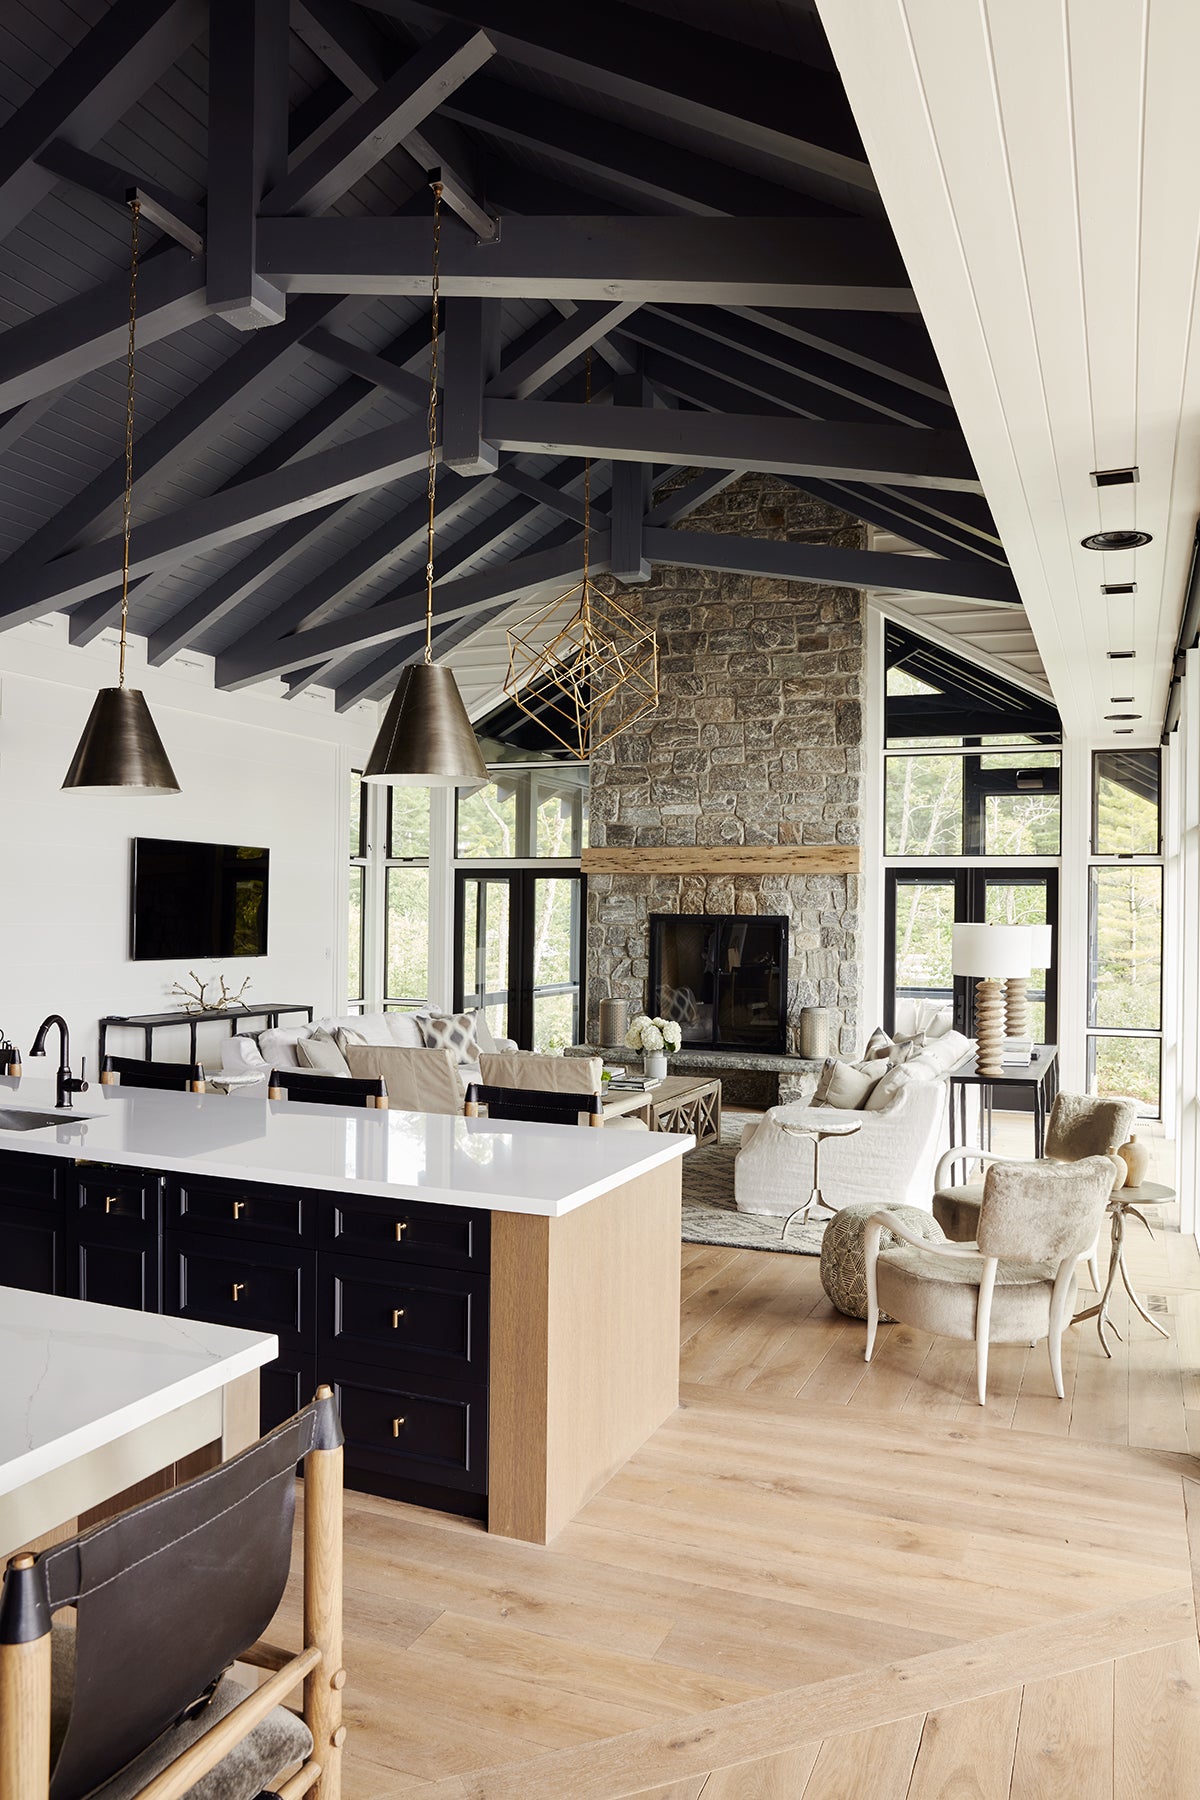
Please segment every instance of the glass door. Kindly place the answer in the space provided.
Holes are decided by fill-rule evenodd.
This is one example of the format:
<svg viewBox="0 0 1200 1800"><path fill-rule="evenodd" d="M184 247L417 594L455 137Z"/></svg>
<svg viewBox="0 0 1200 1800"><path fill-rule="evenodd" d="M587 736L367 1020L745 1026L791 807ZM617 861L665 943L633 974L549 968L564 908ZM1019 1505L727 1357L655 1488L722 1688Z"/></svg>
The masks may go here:
<svg viewBox="0 0 1200 1800"><path fill-rule="evenodd" d="M456 910L458 917L455 978L458 1006L482 1010L492 1032L497 1038L516 1035L510 1030L513 917L513 876L459 874Z"/></svg>
<svg viewBox="0 0 1200 1800"><path fill-rule="evenodd" d="M982 886L981 905L976 906L975 916L990 924L1049 924L1052 928L1052 956L1057 952L1057 871L983 871L972 872L972 882ZM1027 989L1031 1036L1035 1044L1057 1042L1057 985L1051 968L1034 968Z"/></svg>
<svg viewBox="0 0 1200 1800"><path fill-rule="evenodd" d="M482 1008L493 1034L514 1039L521 1048L551 1053L579 1040L581 1022L584 925L583 879L576 871L548 874L528 868L482 874L460 869L456 879L455 1002L457 1007Z"/></svg>

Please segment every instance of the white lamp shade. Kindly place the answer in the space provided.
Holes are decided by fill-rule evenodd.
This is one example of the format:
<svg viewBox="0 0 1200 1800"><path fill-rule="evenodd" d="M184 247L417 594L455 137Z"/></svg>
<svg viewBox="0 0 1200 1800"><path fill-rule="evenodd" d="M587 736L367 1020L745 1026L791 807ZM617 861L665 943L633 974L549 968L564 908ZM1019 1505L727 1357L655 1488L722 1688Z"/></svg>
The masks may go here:
<svg viewBox="0 0 1200 1800"><path fill-rule="evenodd" d="M966 923L955 923L953 927L952 950L952 968L955 976L968 976L977 979L1004 979L1030 975L1032 966L1031 955L1031 927Z"/></svg>
<svg viewBox="0 0 1200 1800"><path fill-rule="evenodd" d="M1050 966L1053 953L1053 928L1048 924L1036 924L1029 927L1031 943L1031 961L1034 968L1044 969Z"/></svg>

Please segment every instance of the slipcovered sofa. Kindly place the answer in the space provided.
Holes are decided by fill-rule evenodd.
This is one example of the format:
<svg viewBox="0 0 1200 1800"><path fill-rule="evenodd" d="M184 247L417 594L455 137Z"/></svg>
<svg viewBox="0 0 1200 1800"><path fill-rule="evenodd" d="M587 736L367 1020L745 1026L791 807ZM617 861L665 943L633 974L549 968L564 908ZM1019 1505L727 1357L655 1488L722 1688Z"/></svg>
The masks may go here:
<svg viewBox="0 0 1200 1800"><path fill-rule="evenodd" d="M801 1204L813 1186L813 1139L795 1133L795 1127L817 1129L833 1120L855 1119L861 1129L849 1137L826 1141L821 1150L821 1189L827 1205L836 1210L853 1203L878 1207L909 1205L931 1211L934 1166L948 1135L946 1074L974 1049L973 1041L948 1031L899 1066L881 1062L889 1086L878 1086L879 1102L851 1110L796 1102L770 1109L759 1123L745 1126L735 1164L735 1198L738 1211L785 1217Z"/></svg>
<svg viewBox="0 0 1200 1800"><path fill-rule="evenodd" d="M426 1009L409 1012L368 1013L320 1018L310 1024L269 1029L254 1036L240 1035L224 1040L222 1072L265 1076L271 1068L301 1069L296 1046L301 1040L314 1039L320 1032L333 1039L339 1030L354 1034L359 1041L378 1047L427 1048L421 1024L433 1018L453 1016ZM511 1039L494 1037L482 1016L475 1015L479 1049L486 1053L517 1051L517 1044ZM463 1085L479 1079L477 1058L455 1053L459 1072Z"/></svg>

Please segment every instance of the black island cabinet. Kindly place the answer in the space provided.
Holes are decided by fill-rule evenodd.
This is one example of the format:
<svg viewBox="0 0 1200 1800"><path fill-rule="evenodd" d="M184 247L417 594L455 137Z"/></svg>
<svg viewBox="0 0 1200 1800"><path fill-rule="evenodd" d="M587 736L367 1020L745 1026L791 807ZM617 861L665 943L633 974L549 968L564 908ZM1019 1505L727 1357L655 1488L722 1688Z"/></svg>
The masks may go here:
<svg viewBox="0 0 1200 1800"><path fill-rule="evenodd" d="M486 1516L490 1228L489 1212L381 1196L336 1193L0 1151L0 1284L277 1334L280 1356L261 1370L261 1427L267 1430L304 1404L320 1381L332 1384L338 1396L346 1438L346 1481L364 1491L482 1518Z"/></svg>

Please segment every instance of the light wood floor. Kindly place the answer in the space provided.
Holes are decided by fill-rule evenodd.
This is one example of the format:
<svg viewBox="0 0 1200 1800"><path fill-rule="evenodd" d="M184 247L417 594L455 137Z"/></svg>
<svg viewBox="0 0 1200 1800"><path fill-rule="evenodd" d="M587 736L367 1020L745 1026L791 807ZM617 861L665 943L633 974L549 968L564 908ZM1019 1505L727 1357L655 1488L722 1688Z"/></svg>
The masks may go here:
<svg viewBox="0 0 1200 1800"><path fill-rule="evenodd" d="M1194 1239L1138 1229L1130 1244L1136 1284L1172 1333L1166 1343L1118 1306L1113 1361L1103 1358L1093 1325L1071 1331L1066 1402L1054 1399L1043 1350L994 1350L986 1411L969 1399L970 1349L890 1326L870 1369L862 1361L863 1328L833 1313L821 1291L816 1258L684 1246L682 1407L546 1550L491 1538L469 1523L353 1494L347 1498L347 1800L782 1800L1168 1800L1196 1792L1200 1768L1200 1669L1195 1616L1200 1573L1200 1463L1200 1348L1200 1259ZM277 1633L296 1622L292 1598Z"/></svg>

